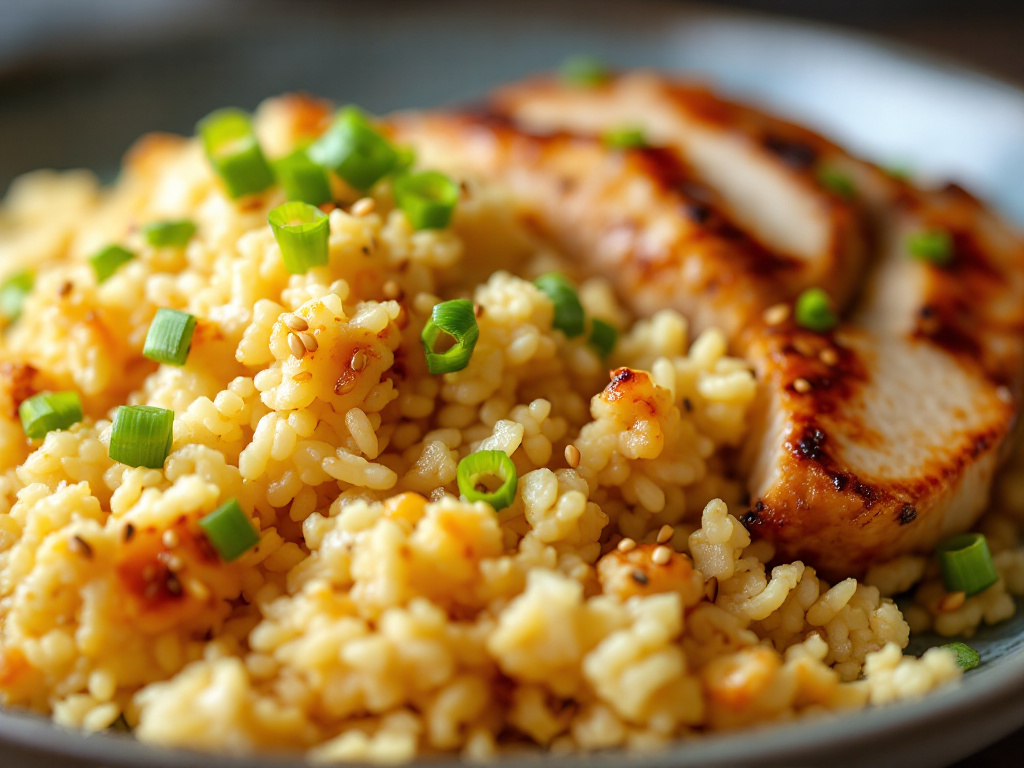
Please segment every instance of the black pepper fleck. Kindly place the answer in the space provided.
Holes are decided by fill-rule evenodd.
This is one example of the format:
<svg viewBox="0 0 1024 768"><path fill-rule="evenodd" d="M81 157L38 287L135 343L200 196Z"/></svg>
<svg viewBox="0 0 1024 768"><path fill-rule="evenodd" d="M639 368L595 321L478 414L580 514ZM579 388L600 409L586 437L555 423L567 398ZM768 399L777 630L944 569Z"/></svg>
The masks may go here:
<svg viewBox="0 0 1024 768"><path fill-rule="evenodd" d="M649 582L649 578L643 571L639 570L634 570L631 574L631 578L637 583L641 585L647 585Z"/></svg>
<svg viewBox="0 0 1024 768"><path fill-rule="evenodd" d="M911 504L906 504L900 509L899 520L899 525L906 525L914 521L917 516L917 511Z"/></svg>

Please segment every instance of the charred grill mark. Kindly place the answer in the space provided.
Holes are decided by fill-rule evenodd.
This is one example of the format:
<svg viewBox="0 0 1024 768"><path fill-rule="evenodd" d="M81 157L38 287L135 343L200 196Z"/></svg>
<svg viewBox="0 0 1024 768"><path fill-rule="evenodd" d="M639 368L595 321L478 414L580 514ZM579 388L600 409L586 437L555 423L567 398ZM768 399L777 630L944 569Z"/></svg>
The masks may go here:
<svg viewBox="0 0 1024 768"><path fill-rule="evenodd" d="M815 461L818 461L825 457L825 453L822 447L827 440L827 436L821 428L813 427L808 427L796 442L794 447L797 455L802 458Z"/></svg>
<svg viewBox="0 0 1024 768"><path fill-rule="evenodd" d="M776 156L789 167L798 171L807 171L817 163L818 153L814 148L803 142L784 138L769 132L764 138L762 143L765 148Z"/></svg>
<svg viewBox="0 0 1024 768"><path fill-rule="evenodd" d="M901 526L910 524L912 522L917 518L917 511L911 504L905 504L901 509L899 514L898 521Z"/></svg>

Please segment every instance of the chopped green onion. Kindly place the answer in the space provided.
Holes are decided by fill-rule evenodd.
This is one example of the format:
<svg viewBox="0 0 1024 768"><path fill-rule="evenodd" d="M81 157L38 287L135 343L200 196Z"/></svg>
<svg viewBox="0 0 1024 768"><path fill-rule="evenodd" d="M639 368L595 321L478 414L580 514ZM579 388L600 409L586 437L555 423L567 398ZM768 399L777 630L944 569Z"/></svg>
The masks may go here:
<svg viewBox="0 0 1024 768"><path fill-rule="evenodd" d="M820 169L817 175L818 182L826 189L842 198L849 200L853 198L856 194L856 187L851 176L847 173L838 169L829 167L825 167Z"/></svg>
<svg viewBox="0 0 1024 768"><path fill-rule="evenodd" d="M435 171L427 171L398 177L394 183L394 192L397 204L407 216L413 228L417 230L432 229L442 229L448 226L459 196L459 186L450 177Z"/></svg>
<svg viewBox="0 0 1024 768"><path fill-rule="evenodd" d="M293 274L304 274L309 268L329 264L329 252L328 245L330 229L328 216L313 205L298 200L280 205L269 213L268 220L280 249L286 269Z"/></svg>
<svg viewBox="0 0 1024 768"><path fill-rule="evenodd" d="M884 169L885 172L889 177L898 181L909 182L912 178L913 173L909 166L901 165L890 165Z"/></svg>
<svg viewBox="0 0 1024 768"><path fill-rule="evenodd" d="M358 108L350 106L340 110L334 123L308 150L309 156L313 161L335 172L351 186L361 191L365 191L394 169L399 156L390 142L378 133L367 118Z"/></svg>
<svg viewBox="0 0 1024 768"><path fill-rule="evenodd" d="M258 544L260 540L259 534L240 506L237 500L233 498L199 520L199 525L210 542L224 561L230 562L235 560Z"/></svg>
<svg viewBox="0 0 1024 768"><path fill-rule="evenodd" d="M554 306L554 315L553 328L561 330L567 337L572 338L583 334L585 329L585 314L572 283L563 275L559 273L547 273L537 278L534 282L535 286L548 296Z"/></svg>
<svg viewBox="0 0 1024 768"><path fill-rule="evenodd" d="M602 357L607 357L613 350L618 340L618 330L610 324L600 319L594 318L591 322L591 333L588 339L588 343L597 350Z"/></svg>
<svg viewBox="0 0 1024 768"><path fill-rule="evenodd" d="M6 279L0 286L0 313L9 322L13 322L20 317L25 299L31 292L34 285L34 274L27 270L15 274Z"/></svg>
<svg viewBox="0 0 1024 768"><path fill-rule="evenodd" d="M563 62L560 72L560 78L566 85L588 88L596 87L608 81L610 77L608 69L604 63L595 57L584 55L576 55L568 58Z"/></svg>
<svg viewBox="0 0 1024 768"><path fill-rule="evenodd" d="M949 233L941 230L928 230L912 234L907 241L907 248L913 258L939 265L946 265L952 260L954 248L952 239Z"/></svg>
<svg viewBox="0 0 1024 768"><path fill-rule="evenodd" d="M468 455L459 462L457 469L457 482L461 494L468 502L485 501L497 511L509 506L515 498L518 480L516 468L509 456L502 450L482 450ZM492 476L502 481L500 487L490 492L481 481L485 476Z"/></svg>
<svg viewBox="0 0 1024 768"><path fill-rule="evenodd" d="M175 221L166 221L150 224L143 228L143 233L148 243L155 247L184 247L196 232L196 225L191 220L177 220Z"/></svg>
<svg viewBox="0 0 1024 768"><path fill-rule="evenodd" d="M134 259L136 254L118 245L108 245L88 258L94 270L98 283L103 283L108 279L124 264Z"/></svg>
<svg viewBox="0 0 1024 768"><path fill-rule="evenodd" d="M304 202L316 206L331 201L332 195L328 178L323 168L311 160L306 149L300 148L285 157L275 161L273 167L288 200Z"/></svg>
<svg viewBox="0 0 1024 768"><path fill-rule="evenodd" d="M185 364L190 350L193 335L197 322L195 317L183 311L165 308L159 308L156 313L148 331L143 350L143 355L151 360L172 365L181 366Z"/></svg>
<svg viewBox="0 0 1024 768"><path fill-rule="evenodd" d="M610 149L622 150L643 148L647 146L645 135L642 129L633 127L628 127L624 128L611 129L602 134L601 139L603 144Z"/></svg>
<svg viewBox="0 0 1024 768"><path fill-rule="evenodd" d="M165 460L172 448L174 411L151 406L120 406L115 415L111 430L108 455L112 460L134 467L162 468Z"/></svg>
<svg viewBox="0 0 1024 768"><path fill-rule="evenodd" d="M801 327L819 333L827 332L837 325L838 319L829 296L822 288L812 288L804 291L797 298L794 311L795 323Z"/></svg>
<svg viewBox="0 0 1024 768"><path fill-rule="evenodd" d="M408 172L415 165L417 157L415 150L412 147L406 146L395 147L396 155L396 161L392 173L399 175Z"/></svg>
<svg viewBox="0 0 1024 768"><path fill-rule="evenodd" d="M949 592L962 591L969 597L985 590L997 582L999 577L986 539L982 534L972 533L954 537L941 543L936 550L940 565L944 584Z"/></svg>
<svg viewBox="0 0 1024 768"><path fill-rule="evenodd" d="M224 183L230 196L236 199L245 195L261 192L274 184L273 172L264 155L253 130L249 116L240 109L228 108L215 111L198 122L197 126L206 154L214 169Z"/></svg>
<svg viewBox="0 0 1024 768"><path fill-rule="evenodd" d="M479 336L479 327L476 320L473 302L465 299L458 299L439 303L433 307L431 318L426 324L421 334L428 369L431 374L441 374L463 370L468 364ZM442 352L435 351L435 345L442 332L454 340L454 345Z"/></svg>
<svg viewBox="0 0 1024 768"><path fill-rule="evenodd" d="M66 429L82 420L83 416L82 404L78 394L73 391L39 394L22 401L18 410L24 432L30 439L41 439L50 431Z"/></svg>
<svg viewBox="0 0 1024 768"><path fill-rule="evenodd" d="M952 651L955 656L957 665L966 672L979 666L981 657L977 650L962 642L953 642L940 646Z"/></svg>

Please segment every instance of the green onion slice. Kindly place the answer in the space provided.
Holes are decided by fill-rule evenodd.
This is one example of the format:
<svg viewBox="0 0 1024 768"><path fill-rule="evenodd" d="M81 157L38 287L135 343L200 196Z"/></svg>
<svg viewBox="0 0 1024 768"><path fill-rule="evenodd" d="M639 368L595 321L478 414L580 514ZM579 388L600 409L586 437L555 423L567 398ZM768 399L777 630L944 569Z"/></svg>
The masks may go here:
<svg viewBox="0 0 1024 768"><path fill-rule="evenodd" d="M112 460L134 467L162 468L173 443L173 411L151 406L122 406L117 410L112 425L108 455Z"/></svg>
<svg viewBox="0 0 1024 768"><path fill-rule="evenodd" d="M199 520L199 525L210 542L224 561L230 562L235 560L258 544L260 540L259 534L248 517L241 508L237 500L233 498Z"/></svg>
<svg viewBox="0 0 1024 768"><path fill-rule="evenodd" d="M967 671L978 667L980 663L980 655L977 650L962 642L953 642L940 647L952 650L955 655L957 664L962 670Z"/></svg>
<svg viewBox="0 0 1024 768"><path fill-rule="evenodd" d="M603 357L607 357L613 350L618 340L618 330L610 324L600 319L594 318L591 322L591 333L588 339L588 343Z"/></svg>
<svg viewBox="0 0 1024 768"><path fill-rule="evenodd" d="M303 274L311 267L327 265L329 258L328 244L330 231L328 215L307 202L293 201L277 207L269 213L268 220L276 240L280 248L286 269L293 274Z"/></svg>
<svg viewBox="0 0 1024 768"><path fill-rule="evenodd" d="M432 374L450 373L464 369L468 364L479 336L479 327L476 320L473 302L465 299L458 299L439 303L433 307L431 318L425 326L421 334L428 370ZM448 349L440 352L435 351L437 341L443 332L454 342Z"/></svg>
<svg viewBox="0 0 1024 768"><path fill-rule="evenodd" d="M819 333L827 332L836 326L838 322L838 318L833 308L832 302L827 292L820 288L812 288L804 291L797 298L794 311L794 316L797 326Z"/></svg>
<svg viewBox="0 0 1024 768"><path fill-rule="evenodd" d="M135 253L118 245L109 245L90 256L89 260L95 273L98 283L103 283L108 279L124 264L134 259Z"/></svg>
<svg viewBox="0 0 1024 768"><path fill-rule="evenodd" d="M395 147L396 155L396 161L392 172L397 175L404 174L411 170L416 163L417 157L415 150L412 147L406 146Z"/></svg>
<svg viewBox="0 0 1024 768"><path fill-rule="evenodd" d="M398 177L394 183L394 192L397 204L406 215L415 230L434 229L442 229L448 226L459 197L459 185L446 175L435 171L426 171Z"/></svg>
<svg viewBox="0 0 1024 768"><path fill-rule="evenodd" d="M986 539L982 534L972 533L954 537L941 543L936 550L940 565L944 584L948 592L963 591L968 597L977 594L997 583L999 577Z"/></svg>
<svg viewBox="0 0 1024 768"><path fill-rule="evenodd" d="M601 138L604 145L611 149L623 150L643 148L647 146L645 135L642 129L634 127L625 127L623 128L613 129L609 130L602 134Z"/></svg>
<svg viewBox="0 0 1024 768"><path fill-rule="evenodd" d="M912 234L907 241L907 247L911 256L916 259L938 265L946 265L952 260L954 251L952 238L949 233L941 230L929 230Z"/></svg>
<svg viewBox="0 0 1024 768"><path fill-rule="evenodd" d="M208 158L214 169L224 183L230 196L236 199L243 196L260 192L275 184L273 173L264 155L253 130L249 116L242 110L230 108L215 111L198 122L197 129Z"/></svg>
<svg viewBox="0 0 1024 768"><path fill-rule="evenodd" d="M518 480L516 468L509 456L502 450L483 450L468 455L459 462L457 469L457 482L461 494L468 502L485 501L497 511L509 506L515 498ZM486 485L481 481L488 476L501 480L501 485L493 491L486 490Z"/></svg>
<svg viewBox="0 0 1024 768"><path fill-rule="evenodd" d="M175 220L169 221L155 222L144 227L143 232L146 242L155 247L184 247L196 232L196 226L191 220Z"/></svg>
<svg viewBox="0 0 1024 768"><path fill-rule="evenodd" d="M18 410L25 435L32 439L41 439L51 431L66 429L83 419L83 408L78 393L70 390L62 392L38 394L23 401L19 406Z"/></svg>
<svg viewBox="0 0 1024 768"><path fill-rule="evenodd" d="M554 306L554 315L553 328L561 330L567 337L572 338L583 334L585 329L585 312L578 298L575 288L565 275L558 273L547 273L537 278L534 282L535 286L548 296Z"/></svg>
<svg viewBox="0 0 1024 768"><path fill-rule="evenodd" d="M856 187L851 176L847 173L838 169L829 167L825 167L818 170L817 178L820 184L829 191L847 200L852 199L856 194Z"/></svg>
<svg viewBox="0 0 1024 768"><path fill-rule="evenodd" d="M159 308L156 313L148 331L143 350L143 355L151 360L172 365L181 366L185 364L190 350L193 335L197 322L195 317L183 311L165 308Z"/></svg>
<svg viewBox="0 0 1024 768"><path fill-rule="evenodd" d="M282 186L288 201L299 201L318 206L331 201L332 195L328 177L323 168L311 160L306 149L300 148L285 157L275 161L273 165L276 175Z"/></svg>
<svg viewBox="0 0 1024 768"><path fill-rule="evenodd" d="M0 313L9 322L13 322L20 317L25 300L32 290L34 285L34 274L27 270L15 274L6 279L0 286Z"/></svg>
<svg viewBox="0 0 1024 768"><path fill-rule="evenodd" d="M358 108L350 106L339 111L334 124L308 149L309 157L318 164L334 171L351 186L361 191L366 191L395 168L398 158L395 148L371 124L368 118Z"/></svg>
<svg viewBox="0 0 1024 768"><path fill-rule="evenodd" d="M595 57L584 55L576 55L568 58L563 62L560 72L560 78L562 82L568 85L585 88L592 88L607 82L610 78L609 70L603 62Z"/></svg>

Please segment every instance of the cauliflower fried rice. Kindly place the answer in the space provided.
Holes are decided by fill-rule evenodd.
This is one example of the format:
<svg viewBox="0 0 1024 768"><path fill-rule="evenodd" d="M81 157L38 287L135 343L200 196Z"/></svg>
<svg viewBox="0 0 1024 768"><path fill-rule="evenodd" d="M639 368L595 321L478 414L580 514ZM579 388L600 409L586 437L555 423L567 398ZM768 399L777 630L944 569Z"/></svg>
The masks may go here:
<svg viewBox="0 0 1024 768"><path fill-rule="evenodd" d="M771 544L752 540L736 516L744 500L729 461L745 436L757 384L746 361L729 356L724 335L712 329L690 340L684 318L670 311L636 319L616 302L611 284L579 274L533 235L503 191L463 178L452 225L415 232L384 180L366 196L338 189L339 208L329 204L329 263L295 276L286 271L266 214L285 200L279 188L237 203L226 195L196 140L151 135L130 152L117 185L101 191L89 175L39 172L15 183L1 212L0 266L6 276L32 266L35 285L0 345L0 702L52 715L58 724L99 732L123 719L144 742L226 751L302 750L317 761L402 761L444 751L482 759L529 743L559 751L655 747L681 737L916 697L961 675L951 652L934 648L918 659L902 654L912 628L960 635L1013 614L1012 592L1024 592L1024 560L1012 511L984 522L1002 578L994 588L952 605L929 558L910 556L872 568L864 579L828 583L802 562L774 563ZM173 446L162 469L128 467L108 458L112 415L125 403L174 410ZM457 298L473 300L480 335L467 368L430 375L419 337L436 303ZM554 305L532 280L555 269L574 276L586 315L613 324L621 334L610 356L553 328ZM519 487L512 503L500 510L461 498L455 472L461 459L478 450L503 450L515 464ZM292 96L262 105L255 124L267 154L276 158L326 127L327 110ZM38 391L77 391L85 420L35 441L25 438L16 407ZM142 355L148 326L163 307L186 311L199 319L185 366L155 364ZM230 563L211 548L198 520L234 498L259 532L259 544ZM147 222L193 220L197 232L185 247L153 247L140 233ZM99 285L87 257L113 242L137 254ZM1003 509L1024 509L1024 494L1008 480L1000 490ZM919 583L905 618L889 597Z"/></svg>

